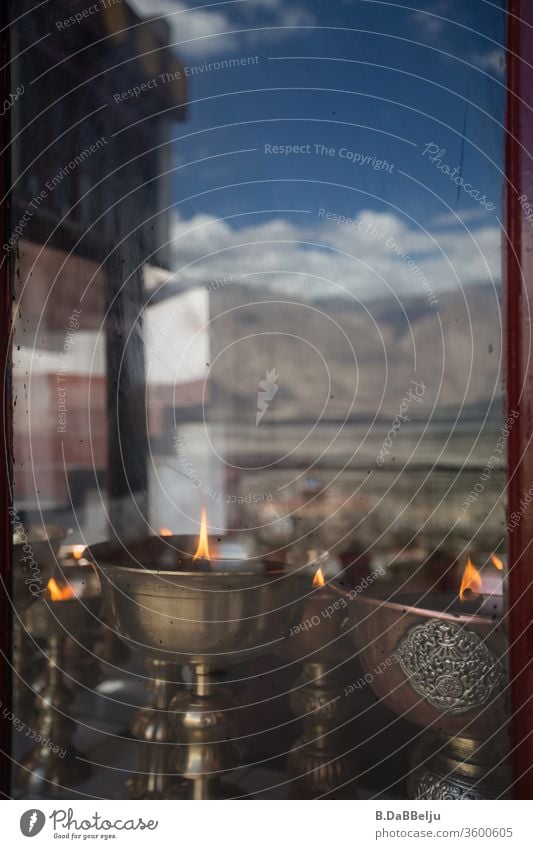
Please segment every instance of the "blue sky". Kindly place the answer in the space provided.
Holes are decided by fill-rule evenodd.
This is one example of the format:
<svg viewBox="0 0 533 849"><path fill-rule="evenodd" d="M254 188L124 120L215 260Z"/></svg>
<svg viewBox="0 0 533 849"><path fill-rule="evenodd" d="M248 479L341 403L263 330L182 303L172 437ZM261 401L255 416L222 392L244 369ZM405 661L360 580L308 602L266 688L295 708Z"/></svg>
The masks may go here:
<svg viewBox="0 0 533 849"><path fill-rule="evenodd" d="M504 92L503 65L504 18L500 2L442 0L415 4L341 0L304 3L285 0L244 0L215 4L146 0L139 7L145 16L165 15L171 29L171 40L182 62L190 68L233 58L259 57L256 63L233 69L205 69L188 77L188 121L173 126L174 196L176 203L176 262L193 261L196 251L227 246L241 231L249 241L285 227L289 238L301 239L298 255L291 254L291 266L317 252L308 243L315 240L340 241L360 251L361 232L331 236L331 228L317 219L319 208L376 222L384 234L400 234L410 256L427 263L437 289L452 286L450 274L437 268L438 253L451 257L463 284L486 282L499 274L498 229L502 193ZM430 141L443 150L442 162L452 168L459 166L466 181L496 207L489 213L421 154ZM348 161L341 150L390 163L391 169L380 171ZM311 152L287 156L265 154L265 145L309 145ZM240 248L227 265L242 271L250 261ZM315 143L335 150L332 156L315 155ZM212 274L204 252L200 277ZM378 261L383 246L374 243L370 252ZM456 233L456 245L445 244L450 228ZM427 230L436 236L440 247L430 246ZM391 269L403 271L394 257ZM466 226L453 219L456 210ZM215 220L226 218L222 231Z"/></svg>

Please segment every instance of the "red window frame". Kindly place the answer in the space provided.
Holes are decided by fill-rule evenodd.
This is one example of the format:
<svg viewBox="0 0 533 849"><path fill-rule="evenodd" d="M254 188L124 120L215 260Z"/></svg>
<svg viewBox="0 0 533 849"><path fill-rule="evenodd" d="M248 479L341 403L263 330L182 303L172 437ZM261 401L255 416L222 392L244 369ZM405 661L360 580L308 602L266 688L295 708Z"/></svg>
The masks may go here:
<svg viewBox="0 0 533 849"><path fill-rule="evenodd" d="M504 238L505 344L506 401L508 412L519 411L519 417L509 436L508 449L509 484L508 489L508 517L515 512L524 513L516 528L509 535L509 641L512 758L515 798L533 799L533 565L533 504L524 502L524 497L533 483L533 363L531 313L533 298L533 230L522 209L520 198L524 195L533 202L533 4L528 0L511 0L508 5L507 56L507 101L506 182Z"/></svg>

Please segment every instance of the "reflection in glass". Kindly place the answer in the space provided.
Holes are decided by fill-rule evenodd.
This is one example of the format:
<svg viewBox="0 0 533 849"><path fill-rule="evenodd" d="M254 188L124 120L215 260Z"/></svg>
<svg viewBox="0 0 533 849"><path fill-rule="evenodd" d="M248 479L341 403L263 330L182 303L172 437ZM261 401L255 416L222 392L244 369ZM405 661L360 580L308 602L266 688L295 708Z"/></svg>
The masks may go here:
<svg viewBox="0 0 533 849"><path fill-rule="evenodd" d="M373 3L246 3L110 2L86 17L79 2L67 11L23 3L12 26L13 83L25 89L12 108L13 234L7 248L14 265L16 297L13 379L15 406L15 507L26 529L52 522L71 530L60 556L73 557L73 546L117 537L124 542L148 535L196 536L205 510L209 535L225 540L226 551L252 551L295 570L319 563L341 592L372 588L379 599L409 593L418 607L435 611L446 597L455 611L466 562L481 573L475 594L502 596L506 562L505 445L514 420L502 421L500 234L503 155L503 4L471 8L452 0L443 15L425 2L417 9ZM297 736L286 695L305 668L262 657L237 675L245 691L268 662L276 700L262 712L260 689L247 717L240 716L243 764L273 758L273 772L257 767L253 792L287 795L286 755ZM122 790L108 765L130 755L124 738L129 706L146 698L133 685L142 660L118 644L108 621L97 638L104 682L84 697L83 716L108 715L107 694L118 688L117 750L104 757L100 722L87 721L84 743L104 777L105 795L120 797ZM346 748L361 747L355 769L366 792L405 794L408 766L400 741L417 734L401 714L397 717L380 701L364 727L346 724ZM334 791L354 779L341 770L306 786L311 795ZM362 673L356 660L330 688L351 686ZM368 689L348 715L357 718L374 699ZM356 652L352 637L341 640L339 663ZM372 753L363 741L381 735L383 752ZM274 743L275 723L287 728ZM46 651L39 639L31 651Z"/></svg>

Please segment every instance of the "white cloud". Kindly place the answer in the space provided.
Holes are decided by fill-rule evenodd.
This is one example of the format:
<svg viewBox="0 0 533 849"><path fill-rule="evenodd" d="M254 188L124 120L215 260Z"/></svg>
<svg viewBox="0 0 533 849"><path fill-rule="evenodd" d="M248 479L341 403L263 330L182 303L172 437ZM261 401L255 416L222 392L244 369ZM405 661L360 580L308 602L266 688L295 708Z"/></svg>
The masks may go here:
<svg viewBox="0 0 533 849"><path fill-rule="evenodd" d="M209 57L216 54L237 49L237 41L234 35L223 35L217 36L218 33L225 33L236 27L231 26L226 14L215 9L204 10L200 8L192 10L187 4L177 0L132 0L131 5L140 17L147 19L163 16L170 27L170 43L177 44L176 49L180 56Z"/></svg>
<svg viewBox="0 0 533 849"><path fill-rule="evenodd" d="M446 21L441 19L441 15L444 19L449 9L447 0L440 0L422 10L412 11L412 15L419 29L428 37L437 37L442 31Z"/></svg>
<svg viewBox="0 0 533 849"><path fill-rule="evenodd" d="M489 71L496 75L503 78L505 65L505 54L503 48L497 48L479 56L474 60L477 65L485 70Z"/></svg>
<svg viewBox="0 0 533 849"><path fill-rule="evenodd" d="M290 6L282 0L247 0L241 2L193 7L181 0L131 0L131 4L138 15L146 19L163 16L169 25L171 33L170 41L176 45L177 53L184 58L206 59L215 55L233 53L241 56L246 46L255 47L261 42L278 40L288 34L279 29L240 33L234 31L248 27L292 27L312 24L315 18L303 7L296 5ZM256 17L259 11L262 18Z"/></svg>
<svg viewBox="0 0 533 849"><path fill-rule="evenodd" d="M460 229L435 230L431 236L408 225L395 214L365 211L360 214L358 227L321 219L311 214L305 224L295 223L288 218L277 217L261 222L253 221L240 229L206 214L198 214L189 221L176 216L173 226L173 254L177 278L189 287L227 276L246 281L251 285L269 285L288 295L298 293L305 297L314 298L332 294L343 295L343 290L364 300L387 296L393 292L425 296L422 285L407 261L414 260L434 293L491 281L500 282L500 233L498 227L488 224L466 232Z"/></svg>

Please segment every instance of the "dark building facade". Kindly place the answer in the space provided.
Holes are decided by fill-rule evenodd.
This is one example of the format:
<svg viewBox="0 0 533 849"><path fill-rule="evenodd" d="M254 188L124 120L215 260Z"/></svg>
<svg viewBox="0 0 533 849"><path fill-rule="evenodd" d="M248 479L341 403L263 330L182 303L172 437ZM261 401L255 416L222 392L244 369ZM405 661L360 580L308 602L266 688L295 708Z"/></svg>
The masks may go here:
<svg viewBox="0 0 533 849"><path fill-rule="evenodd" d="M100 0L89 7L85 2L35 4L24 0L13 25L13 55L11 87L15 97L10 114L13 148L10 234L3 248L13 261L17 310L15 331L19 354L15 354L14 384L19 406L15 417L16 449L15 480L18 500L29 509L35 500L35 482L28 478L33 444L38 443L41 468L36 470L38 491L46 494L47 505L68 504L69 476L105 477L118 523L122 509L144 510L147 447L143 330L144 291L142 270L146 263L167 267L169 254L173 122L185 119L185 81L182 67L168 43L168 26L163 20L141 21L126 2ZM90 364L90 355L80 370L82 334L106 340L102 368ZM65 343L74 315L75 331L65 360ZM42 381L49 387L48 404L43 404ZM56 358L62 372L44 364ZM42 410L36 415L36 397Z"/></svg>

